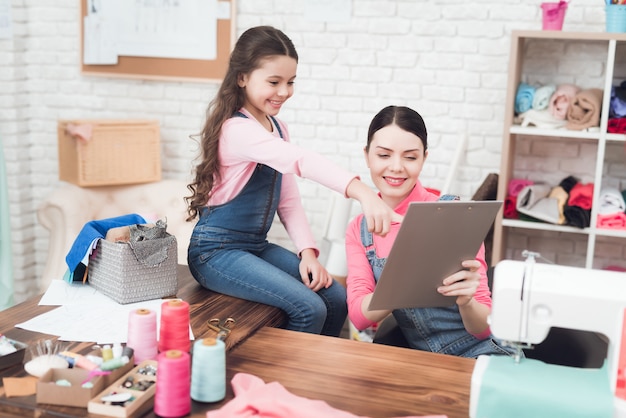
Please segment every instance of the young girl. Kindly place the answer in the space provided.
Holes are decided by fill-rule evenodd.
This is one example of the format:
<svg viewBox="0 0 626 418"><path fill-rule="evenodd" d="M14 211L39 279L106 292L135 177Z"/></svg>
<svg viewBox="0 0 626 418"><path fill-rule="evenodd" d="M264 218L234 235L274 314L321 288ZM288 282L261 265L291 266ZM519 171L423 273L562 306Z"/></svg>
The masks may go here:
<svg viewBox="0 0 626 418"><path fill-rule="evenodd" d="M392 313L411 348L440 353L469 357L476 357L481 354L511 354L491 337L487 321L491 305L490 292L488 288L483 244L474 260L462 261L464 269L444 279L438 291L444 295L455 296L456 305L442 308L420 308L373 311L368 310L375 286L401 224L392 224L392 231L384 237L374 236L364 228L363 218L360 214L349 224L346 235L346 244L348 268L347 285L349 318L358 330L362 330L373 325ZM373 119L369 127L365 158L372 179L383 201L401 215L405 214L411 201L435 201L439 197L423 188L418 178L428 155L427 146L427 132L422 116L408 107L390 106L381 110Z"/></svg>
<svg viewBox="0 0 626 418"><path fill-rule="evenodd" d="M333 190L360 201L367 218L368 230L377 234L386 234L395 215L357 176L344 170L320 155L291 144L287 126L275 117L294 91L298 56L290 39L281 31L266 25L246 30L238 40L231 55L228 70L216 96L209 106L206 123L201 134L202 160L196 168L195 181L188 186L192 194L187 200L190 219L199 218L191 237L188 253L189 268L196 280L206 288L229 295L278 307L285 311L288 317L287 329L338 336L343 326L347 313L345 288L335 281L317 259L319 252L308 224L297 187L295 175L313 180ZM297 250L298 255L267 241L267 233L277 212Z"/></svg>

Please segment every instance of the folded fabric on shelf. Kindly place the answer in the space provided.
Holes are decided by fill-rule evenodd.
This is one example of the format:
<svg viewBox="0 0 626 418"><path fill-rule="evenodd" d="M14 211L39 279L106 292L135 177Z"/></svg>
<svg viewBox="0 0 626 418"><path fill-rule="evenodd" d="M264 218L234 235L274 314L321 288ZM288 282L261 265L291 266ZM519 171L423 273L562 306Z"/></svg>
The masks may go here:
<svg viewBox="0 0 626 418"><path fill-rule="evenodd" d="M531 109L519 115L520 120L521 118L520 126L525 127L532 125L538 128L551 129L557 129L565 127L567 121L563 119L559 119L553 116L551 112L547 109L541 110Z"/></svg>
<svg viewBox="0 0 626 418"><path fill-rule="evenodd" d="M595 88L583 90L576 94L574 100L569 107L567 113L567 121L566 128L572 130L582 130L591 127L599 126L600 117L602 102L603 90Z"/></svg>
<svg viewBox="0 0 626 418"><path fill-rule="evenodd" d="M559 183L559 186L563 188L568 194L576 184L579 183L579 179L573 176L569 176L565 178Z"/></svg>
<svg viewBox="0 0 626 418"><path fill-rule="evenodd" d="M598 204L598 213L604 215L609 215L617 213L622 213L626 211L626 203L623 197L621 192L616 188L606 187L601 190L599 197Z"/></svg>
<svg viewBox="0 0 626 418"><path fill-rule="evenodd" d="M514 197L517 197L520 191L525 187L534 184L534 181L526 179L516 178L512 178L509 182L507 190L507 195Z"/></svg>
<svg viewBox="0 0 626 418"><path fill-rule="evenodd" d="M621 117L623 118L610 118L608 121L607 132L610 133L622 134L626 134L626 117Z"/></svg>
<svg viewBox="0 0 626 418"><path fill-rule="evenodd" d="M594 184L592 183L583 184L578 182L572 189L569 194L568 205L573 206L577 206L582 208L586 210L590 210L592 206L592 200L593 196Z"/></svg>
<svg viewBox="0 0 626 418"><path fill-rule="evenodd" d="M504 204L503 213L503 217L509 219L519 219L519 213L517 212L516 205L517 197L509 195L505 197Z"/></svg>
<svg viewBox="0 0 626 418"><path fill-rule="evenodd" d="M626 81L624 81L618 86L613 86L611 90L611 94L609 110L609 117L614 118L619 118L626 117Z"/></svg>
<svg viewBox="0 0 626 418"><path fill-rule="evenodd" d="M548 185L544 184L535 184L527 187L521 190L517 198L517 203L516 208L518 212L522 213L534 218L550 223L555 224L559 224L559 210L557 198L547 197L552 188Z"/></svg>
<svg viewBox="0 0 626 418"><path fill-rule="evenodd" d="M557 224L562 225L566 223L566 219L563 211L568 199L568 193L560 186L556 186L549 192L548 198L556 199L557 203L559 216Z"/></svg>
<svg viewBox="0 0 626 418"><path fill-rule="evenodd" d="M604 229L626 229L626 213L622 213L606 214L597 214L597 227Z"/></svg>
<svg viewBox="0 0 626 418"><path fill-rule="evenodd" d="M580 90L580 88L573 84L562 84L557 86L557 88L550 98L549 109L554 118L564 120L567 116L567 112L570 104L574 99L576 95Z"/></svg>
<svg viewBox="0 0 626 418"><path fill-rule="evenodd" d="M577 227L582 229L590 226L590 219L591 211L582 208L578 206L572 206L566 205L564 208L564 215L567 220L567 225Z"/></svg>
<svg viewBox="0 0 626 418"><path fill-rule="evenodd" d="M532 108L536 110L544 110L548 108L552 95L556 90L556 84L548 84L537 88L534 94L532 105Z"/></svg>
<svg viewBox="0 0 626 418"><path fill-rule="evenodd" d="M514 108L515 112L519 114L527 111L532 108L533 99L536 87L524 82L520 82L517 89Z"/></svg>

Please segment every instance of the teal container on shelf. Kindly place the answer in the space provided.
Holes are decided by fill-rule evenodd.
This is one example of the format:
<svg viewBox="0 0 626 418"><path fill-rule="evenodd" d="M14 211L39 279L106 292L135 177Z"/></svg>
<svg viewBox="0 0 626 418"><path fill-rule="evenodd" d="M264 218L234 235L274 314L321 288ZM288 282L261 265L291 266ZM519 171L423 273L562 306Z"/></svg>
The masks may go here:
<svg viewBox="0 0 626 418"><path fill-rule="evenodd" d="M626 5L618 4L606 4L606 31L613 33L626 33Z"/></svg>

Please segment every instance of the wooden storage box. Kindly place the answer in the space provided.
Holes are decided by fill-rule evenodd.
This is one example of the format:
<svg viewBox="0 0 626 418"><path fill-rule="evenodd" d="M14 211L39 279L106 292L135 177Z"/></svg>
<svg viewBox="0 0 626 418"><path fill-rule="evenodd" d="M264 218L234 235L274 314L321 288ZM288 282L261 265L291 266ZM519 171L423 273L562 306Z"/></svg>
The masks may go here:
<svg viewBox="0 0 626 418"><path fill-rule="evenodd" d="M83 187L145 183L159 181L161 177L160 136L159 122L155 120L59 120L58 128L59 179Z"/></svg>
<svg viewBox="0 0 626 418"><path fill-rule="evenodd" d="M130 371L89 401L87 407L89 413L122 418L141 416L153 408L157 375L144 375L140 372L151 366L155 370L159 364L154 360L145 360ZM129 394L133 397L123 405L117 405L111 404L102 400L112 393L121 394ZM142 387L142 382L148 384ZM129 382L128 386L125 382Z"/></svg>

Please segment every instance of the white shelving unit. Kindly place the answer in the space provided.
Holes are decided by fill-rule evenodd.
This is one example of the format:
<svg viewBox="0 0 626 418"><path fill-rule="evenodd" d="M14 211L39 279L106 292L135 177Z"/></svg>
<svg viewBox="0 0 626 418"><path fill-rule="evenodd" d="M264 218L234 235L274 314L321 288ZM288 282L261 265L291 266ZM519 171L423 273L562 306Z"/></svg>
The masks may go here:
<svg viewBox="0 0 626 418"><path fill-rule="evenodd" d="M566 176L572 175L584 183L594 183L594 188L590 227L583 228L503 218L503 210L497 217L494 228L492 265L503 259L522 259L522 250L536 251L546 258L558 264L590 268L605 268L610 265L626 266L626 230L596 228L597 203L602 188L610 186L626 190L626 134L607 134L607 126L611 87L626 79L626 34L547 31L514 31L511 35L511 48L500 175L498 189L498 199L505 200L509 181L513 178L524 178L557 186ZM540 129L532 126L523 127L514 123L514 103L518 85L522 81L533 84L570 83L583 88L601 88L604 92L599 129L585 131Z"/></svg>

